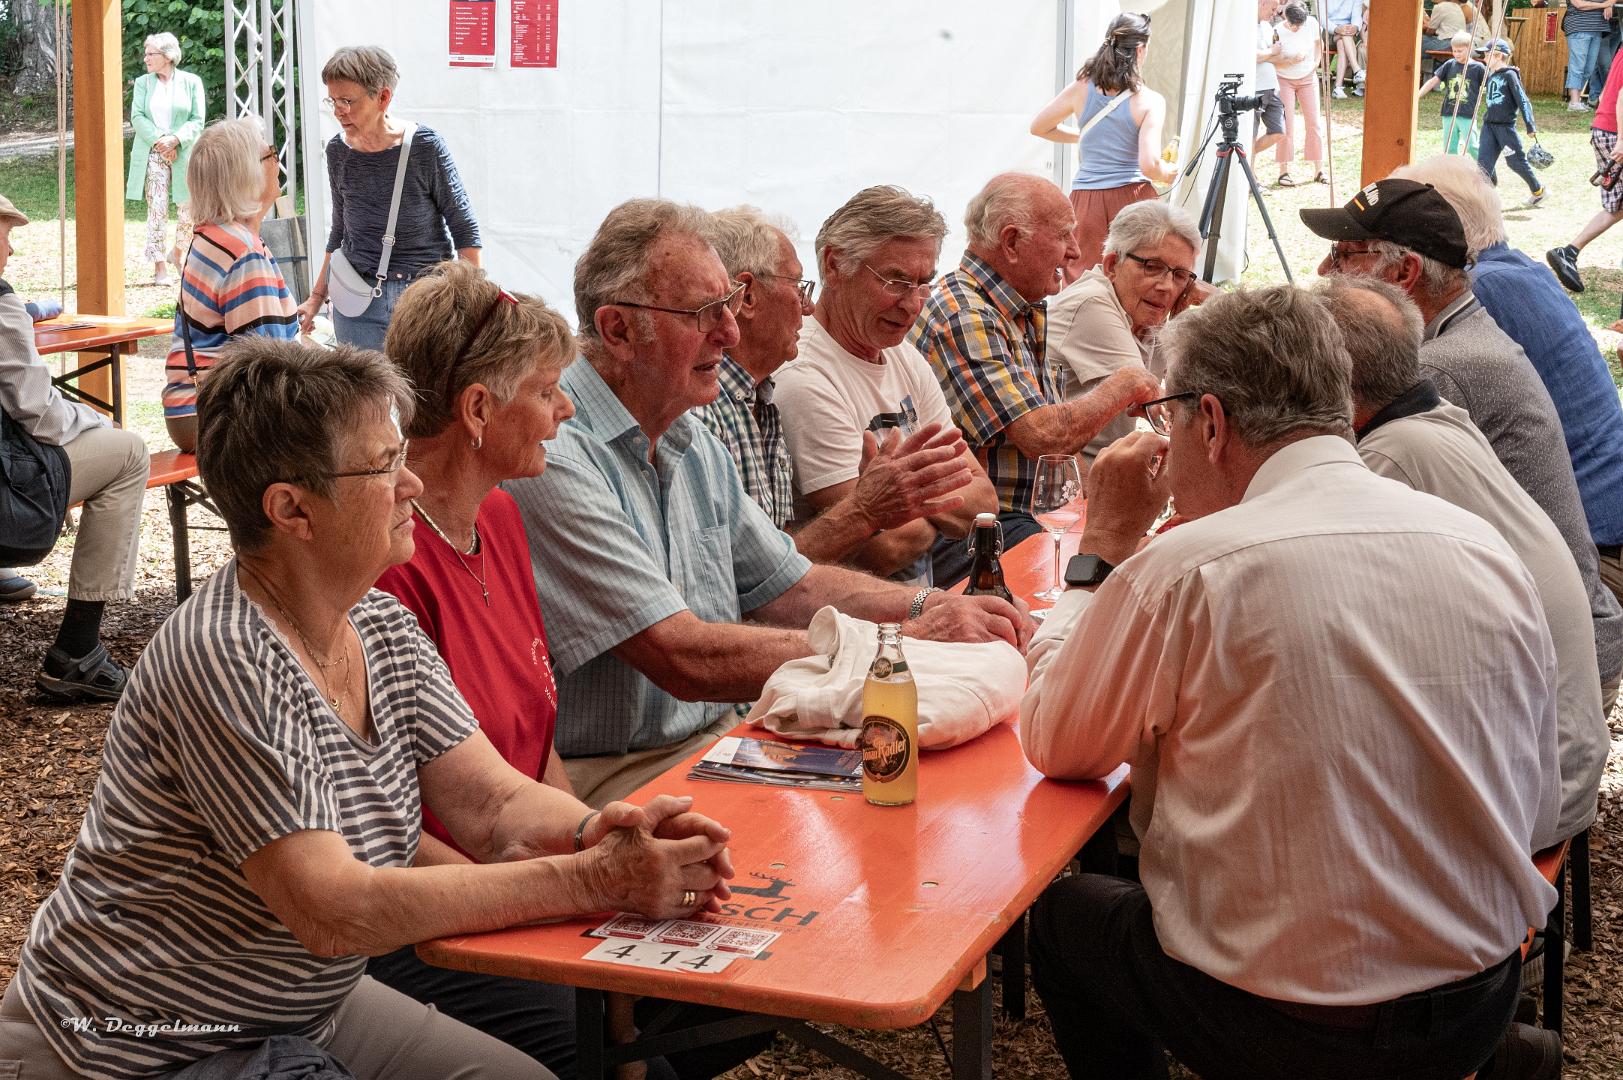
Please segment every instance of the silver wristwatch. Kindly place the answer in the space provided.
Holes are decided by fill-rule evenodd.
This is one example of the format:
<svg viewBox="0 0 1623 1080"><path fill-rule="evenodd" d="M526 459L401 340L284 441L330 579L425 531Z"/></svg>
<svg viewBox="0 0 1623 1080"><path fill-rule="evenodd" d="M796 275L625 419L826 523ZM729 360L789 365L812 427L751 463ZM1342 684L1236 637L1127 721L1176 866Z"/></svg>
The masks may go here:
<svg viewBox="0 0 1623 1080"><path fill-rule="evenodd" d="M933 593L942 591L933 587L925 587L918 590L913 597L910 604L908 618L916 620L922 616L927 598Z"/></svg>

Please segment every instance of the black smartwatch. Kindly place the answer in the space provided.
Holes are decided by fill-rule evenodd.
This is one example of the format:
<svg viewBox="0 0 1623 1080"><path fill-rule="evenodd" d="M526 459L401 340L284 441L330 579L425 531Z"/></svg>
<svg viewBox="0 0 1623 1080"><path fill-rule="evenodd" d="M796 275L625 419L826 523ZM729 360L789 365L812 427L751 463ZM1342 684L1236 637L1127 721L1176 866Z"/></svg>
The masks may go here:
<svg viewBox="0 0 1623 1080"><path fill-rule="evenodd" d="M1068 564L1064 577L1066 585L1072 587L1093 587L1101 585L1115 567L1097 554L1077 554L1072 557Z"/></svg>

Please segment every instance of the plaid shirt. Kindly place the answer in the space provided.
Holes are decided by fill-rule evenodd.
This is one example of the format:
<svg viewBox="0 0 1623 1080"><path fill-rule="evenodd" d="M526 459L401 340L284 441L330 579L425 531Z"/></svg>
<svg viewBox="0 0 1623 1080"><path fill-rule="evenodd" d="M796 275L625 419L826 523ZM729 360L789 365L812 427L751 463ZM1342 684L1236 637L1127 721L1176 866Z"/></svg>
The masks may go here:
<svg viewBox="0 0 1623 1080"><path fill-rule="evenodd" d="M735 462L746 492L781 530L790 519L794 510L791 459L783 438L778 408L772 401L773 382L770 376L757 387L752 377L732 358L724 355L718 371L720 391L715 402L694 410L696 415L722 442Z"/></svg>
<svg viewBox="0 0 1623 1080"><path fill-rule="evenodd" d="M1046 303L1026 301L985 262L967 251L958 269L942 277L913 332L913 343L930 363L940 381L957 424L997 490L1003 510L1031 511L1037 462L1025 457L1003 432L1010 423L1034 409L1056 401L1045 363Z"/></svg>

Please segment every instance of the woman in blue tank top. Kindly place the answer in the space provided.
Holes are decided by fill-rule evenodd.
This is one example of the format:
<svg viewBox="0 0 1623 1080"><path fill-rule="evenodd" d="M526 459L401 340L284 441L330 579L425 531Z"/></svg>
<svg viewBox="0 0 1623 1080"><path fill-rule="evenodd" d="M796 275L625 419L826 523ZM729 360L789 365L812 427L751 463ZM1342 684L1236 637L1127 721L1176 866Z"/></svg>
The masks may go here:
<svg viewBox="0 0 1623 1080"><path fill-rule="evenodd" d="M1177 177L1177 167L1161 159L1161 141L1166 112L1165 97L1141 83L1140 70L1149 39L1150 17L1144 14L1124 13L1113 19L1098 51L1079 69L1075 81L1044 108L1031 123L1030 133L1058 143L1081 143L1081 160L1070 195L1076 219L1076 237L1082 256L1064 269L1067 284L1098 263L1109 227L1116 213L1131 203L1158 197L1152 182L1169 183ZM1078 117L1075 127L1066 122L1073 116Z"/></svg>

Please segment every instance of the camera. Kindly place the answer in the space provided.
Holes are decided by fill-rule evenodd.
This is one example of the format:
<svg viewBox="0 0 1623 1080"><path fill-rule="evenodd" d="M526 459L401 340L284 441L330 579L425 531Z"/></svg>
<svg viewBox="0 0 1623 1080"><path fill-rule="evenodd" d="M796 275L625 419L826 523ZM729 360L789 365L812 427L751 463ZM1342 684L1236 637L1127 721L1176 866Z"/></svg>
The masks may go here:
<svg viewBox="0 0 1623 1080"><path fill-rule="evenodd" d="M1259 109L1263 103L1260 95L1238 95L1237 92L1244 79L1243 75L1235 73L1228 73L1223 76L1215 96L1220 115L1234 115L1240 112Z"/></svg>

